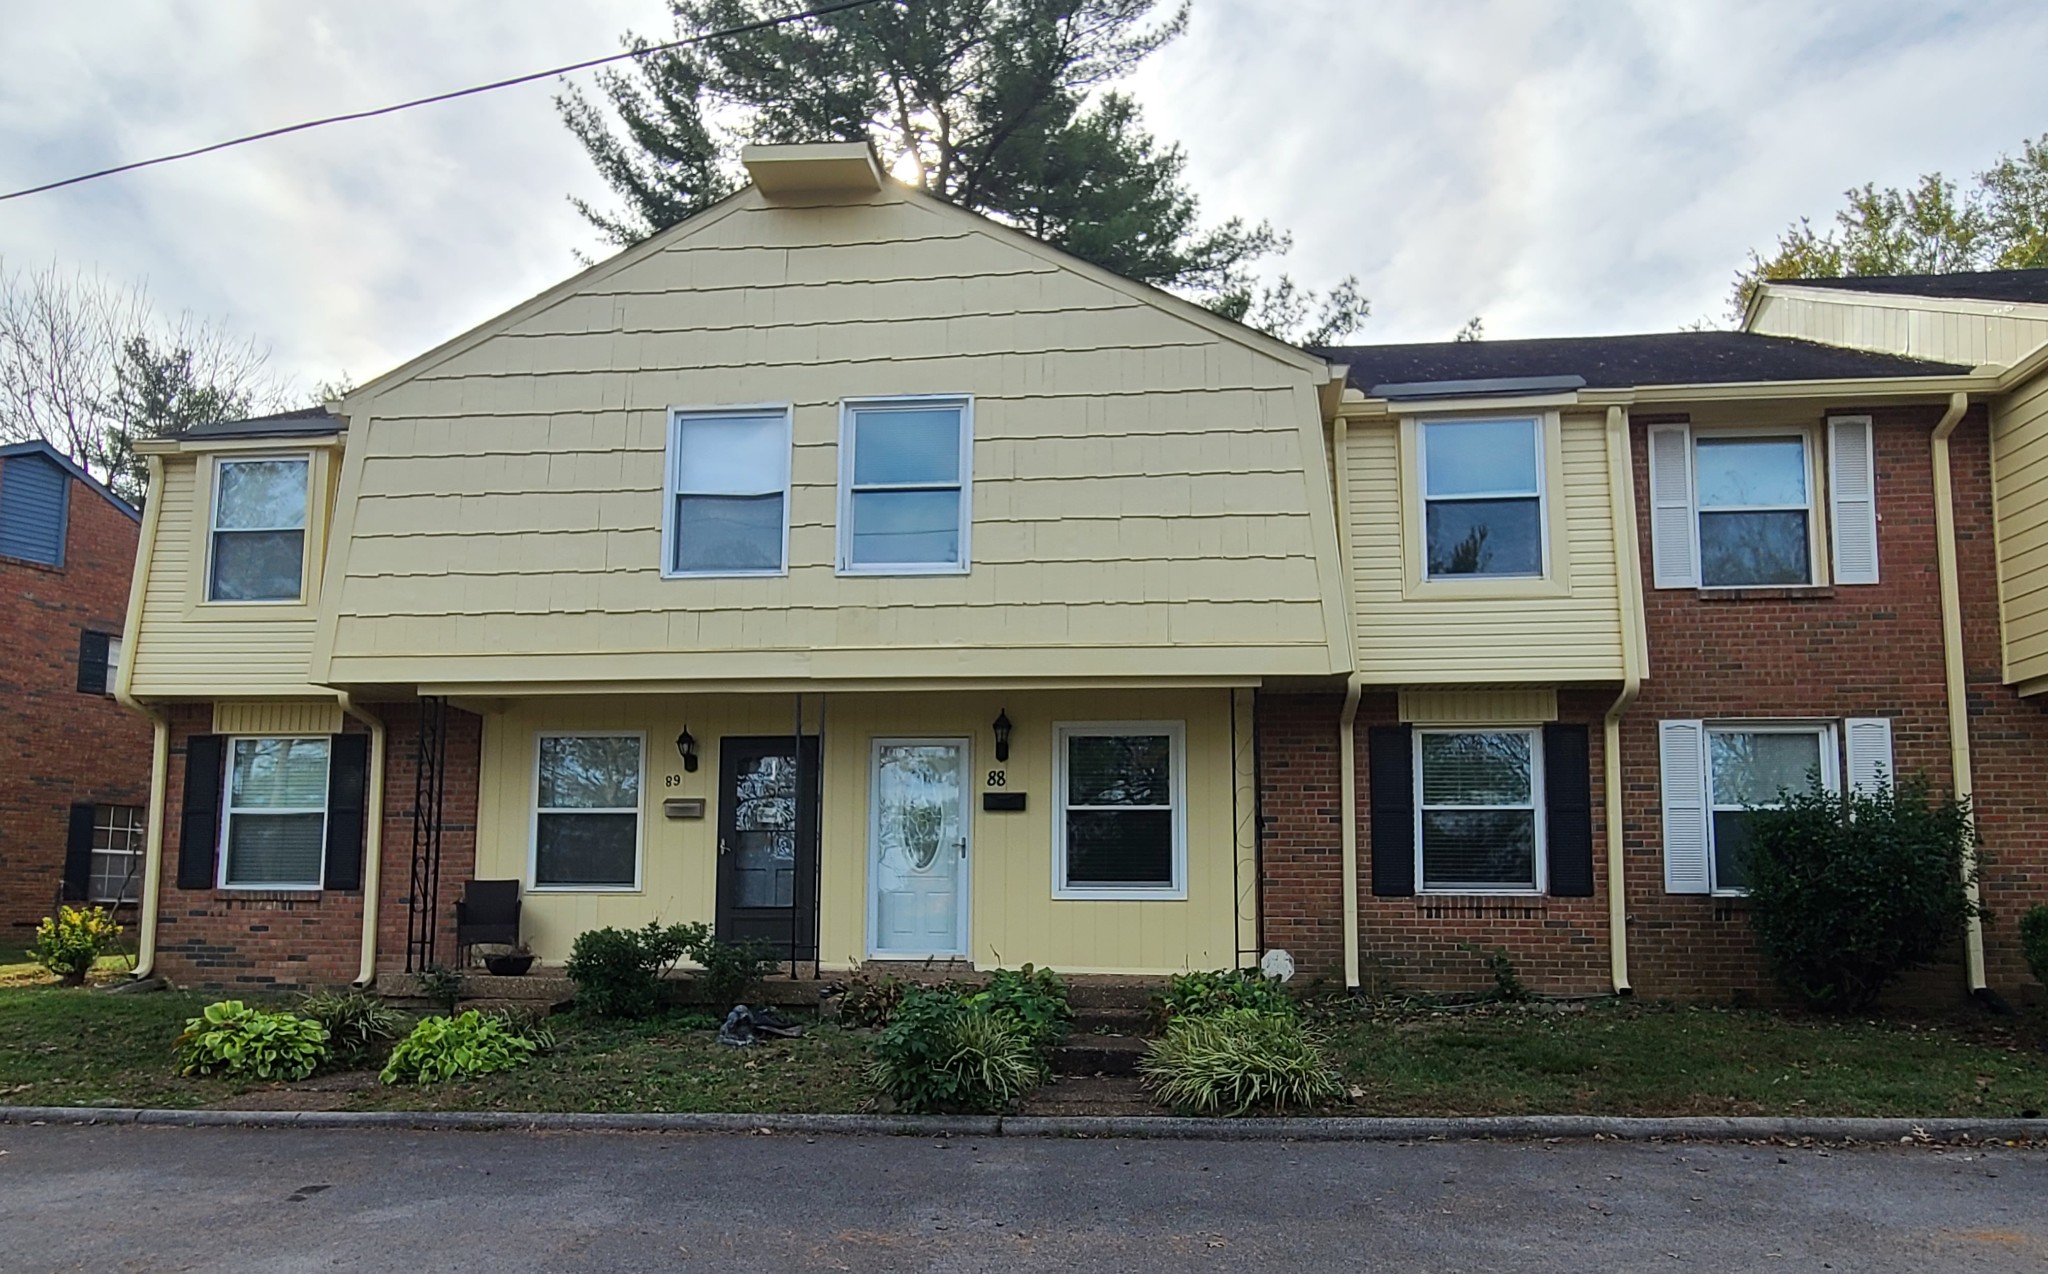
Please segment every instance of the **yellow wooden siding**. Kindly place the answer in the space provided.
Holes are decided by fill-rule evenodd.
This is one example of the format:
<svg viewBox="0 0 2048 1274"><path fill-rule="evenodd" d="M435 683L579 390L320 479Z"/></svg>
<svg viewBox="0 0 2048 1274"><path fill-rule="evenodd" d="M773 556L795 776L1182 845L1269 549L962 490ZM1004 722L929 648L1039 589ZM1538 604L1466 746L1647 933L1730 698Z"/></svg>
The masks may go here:
<svg viewBox="0 0 2048 1274"><path fill-rule="evenodd" d="M1773 292L1764 296L1749 331L1970 366L1986 363L2011 365L2048 339L2048 314L2039 306L2000 307L1984 302L1927 298L1873 298L1844 296L1838 300Z"/></svg>
<svg viewBox="0 0 2048 1274"><path fill-rule="evenodd" d="M1233 773L1232 695L1221 689L1171 692L839 694L806 696L806 733L816 733L822 699L824 718L820 954L826 967L847 968L867 958L867 881L871 749L875 738L969 739L970 947L976 967L1012 967L1029 961L1069 972L1161 973L1236 964L1240 897L1253 889L1253 865L1237 831L1253 817ZM714 919L721 737L790 734L796 725L793 695L704 695L527 699L485 719L477 841L477 877L529 880L537 733L552 730L640 730L648 737L642 819L642 888L636 892L526 892L522 931L546 962L564 960L577 933L599 926ZM1175 720L1186 723L1188 823L1187 898L1179 901L1056 900L1052 898L1055 724L1062 721ZM982 813L981 796L990 769L1006 771L1005 791L1026 794L1024 812ZM702 763L694 774L683 771L672 741L685 725L699 742ZM669 820L661 812L664 798L701 798L707 805L702 820ZM997 765L990 725L1000 710L1014 722L1011 758Z"/></svg>
<svg viewBox="0 0 2048 1274"><path fill-rule="evenodd" d="M1992 426L1992 462L1996 504L2000 596L2003 621L2005 681L2018 682L2048 675L2048 376L2036 378L1995 405Z"/></svg>
<svg viewBox="0 0 2048 1274"><path fill-rule="evenodd" d="M340 733L344 728L343 713L337 700L330 698L324 700L218 701L214 704L213 731L218 734L240 735L305 736Z"/></svg>
<svg viewBox="0 0 2048 1274"><path fill-rule="evenodd" d="M1412 464L1404 464L1398 426L1353 424L1347 442L1354 612L1358 669L1371 684L1447 685L1501 682L1611 680L1622 677L1623 647L1619 617L1617 567L1604 416L1566 413L1561 419L1561 471L1548 488L1563 499L1562 514L1550 510L1552 573L1562 581L1499 581L1501 596L1459 596L1410 583L1419 556L1420 496L1402 491L1403 481L1415 482Z"/></svg>
<svg viewBox="0 0 2048 1274"><path fill-rule="evenodd" d="M343 497L350 535L336 557L330 676L337 683L820 677L829 665L852 675L1041 676L1049 666L1108 675L1318 674L1344 670L1341 599L1312 371L1015 243L968 215L908 198L832 208L777 208L748 195L731 211L358 403ZM835 572L840 404L850 397L959 393L973 396L972 570L959 576L841 577ZM669 407L790 403L794 420L789 574L778 578L663 580L660 570L665 445Z"/></svg>
<svg viewBox="0 0 2048 1274"><path fill-rule="evenodd" d="M1518 687L1446 691L1405 688L1399 694L1399 715L1402 722L1420 724L1527 724L1533 722L1553 722L1559 717L1555 687Z"/></svg>
<svg viewBox="0 0 2048 1274"><path fill-rule="evenodd" d="M316 696L330 694L309 685L309 660L314 638L320 533L325 524L326 504L317 496L309 501L307 601L296 605L206 605L204 597L212 460L207 455L164 456L161 502L138 623L131 692L141 698L240 696ZM313 452L310 479L314 493L331 492L332 468L324 451Z"/></svg>

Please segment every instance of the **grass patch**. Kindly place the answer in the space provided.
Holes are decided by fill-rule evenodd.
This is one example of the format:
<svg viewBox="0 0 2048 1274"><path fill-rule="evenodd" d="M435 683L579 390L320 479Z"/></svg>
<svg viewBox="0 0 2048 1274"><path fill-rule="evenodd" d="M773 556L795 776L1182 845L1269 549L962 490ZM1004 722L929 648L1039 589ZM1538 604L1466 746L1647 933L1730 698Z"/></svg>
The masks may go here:
<svg viewBox="0 0 2048 1274"><path fill-rule="evenodd" d="M0 1103L25 1105L194 1107L211 1104L235 1093L238 1087L224 1081L180 1078L174 1074L171 1044L186 1022L216 997L174 993L117 995L74 989L16 989L0 990Z"/></svg>
<svg viewBox="0 0 2048 1274"><path fill-rule="evenodd" d="M0 989L58 987L59 979L33 962L0 964ZM87 980L96 985L119 980L133 967L133 955L124 953L99 956Z"/></svg>
<svg viewBox="0 0 2048 1274"><path fill-rule="evenodd" d="M1370 1020L1327 1024L1329 1047L1362 1113L1412 1115L1556 1114L1673 1115L2018 1116L2048 1111L2048 1023L2040 1019L1838 1020L1732 1009L1595 1003L1578 1009L1547 1005L1486 1007L1461 1011L1391 1011Z"/></svg>

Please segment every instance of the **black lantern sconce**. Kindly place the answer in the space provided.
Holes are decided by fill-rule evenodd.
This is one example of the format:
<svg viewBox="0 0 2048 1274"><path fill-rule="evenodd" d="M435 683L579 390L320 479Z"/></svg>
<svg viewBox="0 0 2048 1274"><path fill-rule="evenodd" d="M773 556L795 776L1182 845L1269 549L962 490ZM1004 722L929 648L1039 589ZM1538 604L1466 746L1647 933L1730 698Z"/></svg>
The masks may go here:
<svg viewBox="0 0 2048 1274"><path fill-rule="evenodd" d="M1009 758L1012 725L1005 711L1000 711L992 726L995 742L995 757L998 762L1006 762Z"/></svg>
<svg viewBox="0 0 2048 1274"><path fill-rule="evenodd" d="M683 763L684 771L693 773L697 771L699 764L697 742L686 728L676 737L675 744Z"/></svg>

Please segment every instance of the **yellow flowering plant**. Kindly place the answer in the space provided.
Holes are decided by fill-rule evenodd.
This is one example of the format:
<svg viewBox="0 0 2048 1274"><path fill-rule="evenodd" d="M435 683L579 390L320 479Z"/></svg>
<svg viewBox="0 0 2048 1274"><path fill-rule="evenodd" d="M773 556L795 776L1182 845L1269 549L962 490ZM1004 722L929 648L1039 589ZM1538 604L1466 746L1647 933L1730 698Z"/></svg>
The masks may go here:
<svg viewBox="0 0 2048 1274"><path fill-rule="evenodd" d="M34 947L28 954L39 966L73 985L82 984L99 957L124 931L106 908L60 906L56 915L45 917L37 927Z"/></svg>

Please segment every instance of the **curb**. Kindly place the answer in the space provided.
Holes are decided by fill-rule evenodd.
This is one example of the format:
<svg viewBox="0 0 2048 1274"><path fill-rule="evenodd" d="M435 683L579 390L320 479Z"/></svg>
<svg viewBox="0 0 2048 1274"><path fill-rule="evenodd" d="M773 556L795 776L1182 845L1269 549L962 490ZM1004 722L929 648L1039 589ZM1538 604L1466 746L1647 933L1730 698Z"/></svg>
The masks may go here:
<svg viewBox="0 0 2048 1274"><path fill-rule="evenodd" d="M371 1112L178 1110L166 1109L0 1106L0 1126L37 1124L263 1128L396 1129L415 1131L520 1131L708 1133L1167 1139L1171 1140L1368 1142L1495 1139L1504 1140L1573 1139L1732 1141L1795 1139L1867 1143L2048 1140L2048 1120L2011 1118L1703 1117L1648 1118L1562 1115L1448 1118L1358 1117L1195 1118L1162 1116L919 1116L762 1114L649 1114L389 1111Z"/></svg>

